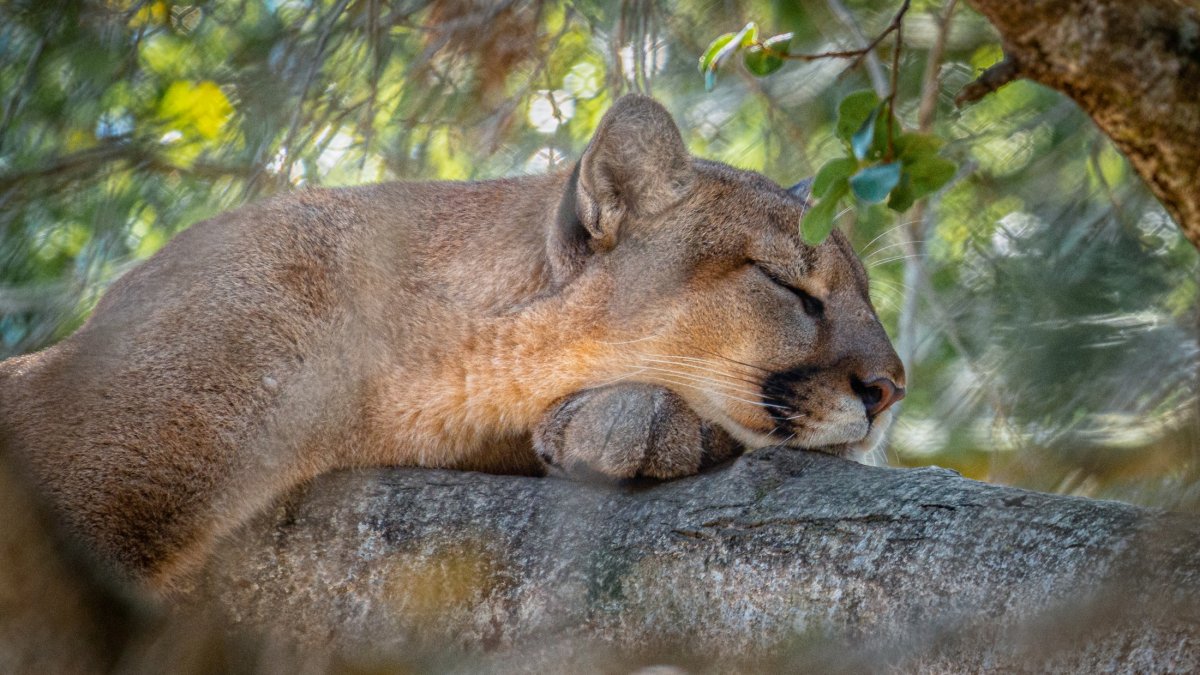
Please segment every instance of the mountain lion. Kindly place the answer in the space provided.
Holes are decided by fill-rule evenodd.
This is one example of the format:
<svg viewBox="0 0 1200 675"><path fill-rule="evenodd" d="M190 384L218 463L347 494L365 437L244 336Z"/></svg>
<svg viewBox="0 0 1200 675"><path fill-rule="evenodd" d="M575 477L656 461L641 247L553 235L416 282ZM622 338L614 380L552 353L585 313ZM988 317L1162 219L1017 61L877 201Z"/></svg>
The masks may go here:
<svg viewBox="0 0 1200 675"><path fill-rule="evenodd" d="M904 388L904 371L869 302L866 273L843 236L835 233L817 248L803 244L796 227L808 201L757 174L689 156L670 114L649 97L626 96L611 107L577 165L549 175L466 183L391 183L345 189L311 189L276 197L194 225L112 285L82 329L51 348L0 363L0 447L21 463L68 531L121 574L167 592L178 587L218 537L289 488L334 468L376 465L439 467L540 475L550 468L611 478L684 476L749 448L777 444L847 455L877 443Z"/></svg>

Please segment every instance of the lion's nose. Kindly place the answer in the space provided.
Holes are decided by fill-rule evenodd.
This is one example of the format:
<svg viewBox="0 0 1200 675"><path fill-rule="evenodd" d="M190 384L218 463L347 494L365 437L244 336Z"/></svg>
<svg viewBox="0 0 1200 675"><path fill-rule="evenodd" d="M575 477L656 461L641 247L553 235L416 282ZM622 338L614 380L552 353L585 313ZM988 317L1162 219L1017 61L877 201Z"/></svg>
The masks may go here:
<svg viewBox="0 0 1200 675"><path fill-rule="evenodd" d="M890 379L886 377L879 377L866 381L861 381L856 378L852 383L852 388L862 400L868 417L873 418L882 413L905 396L905 389L897 385Z"/></svg>

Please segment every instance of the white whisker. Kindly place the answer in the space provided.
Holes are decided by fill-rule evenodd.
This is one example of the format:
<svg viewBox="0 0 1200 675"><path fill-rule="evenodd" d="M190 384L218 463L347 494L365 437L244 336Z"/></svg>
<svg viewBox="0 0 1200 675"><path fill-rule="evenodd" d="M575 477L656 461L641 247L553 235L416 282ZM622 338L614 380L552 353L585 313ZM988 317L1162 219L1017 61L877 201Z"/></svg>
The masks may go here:
<svg viewBox="0 0 1200 675"><path fill-rule="evenodd" d="M764 408L778 408L782 409L786 407L736 397L722 392L710 390L710 389L686 382L679 382L668 380L667 381L677 386L689 387L708 394L721 396L735 400L741 401L752 405Z"/></svg>
<svg viewBox="0 0 1200 675"><path fill-rule="evenodd" d="M868 263L872 257L873 258L883 251L892 248L908 245L913 245L925 242L927 240L909 240L888 245L881 247L874 251L868 256L863 257L863 262Z"/></svg>
<svg viewBox="0 0 1200 675"><path fill-rule="evenodd" d="M637 343L652 340L661 337L661 334L656 334L645 337L623 341L596 341L600 344L609 345L620 345Z"/></svg>
<svg viewBox="0 0 1200 675"><path fill-rule="evenodd" d="M869 269L885 264L902 260L927 257L927 253L917 253L915 254L911 254L891 257L876 261L872 261L866 268Z"/></svg>
<svg viewBox="0 0 1200 675"><path fill-rule="evenodd" d="M704 383L719 386L725 387L734 392L750 396L758 395L757 391L730 386L728 383L698 375L695 375L670 369L653 366L639 366L646 370L666 373Z"/></svg>
<svg viewBox="0 0 1200 675"><path fill-rule="evenodd" d="M913 220L902 222L886 230L875 237L863 247L860 256L866 256L870 250L871 245L883 237L902 227L908 226L918 222L915 218Z"/></svg>
<svg viewBox="0 0 1200 675"><path fill-rule="evenodd" d="M755 370L768 374L772 373L769 369L742 362L714 352L696 347L694 347L696 350L705 352L722 360Z"/></svg>
<svg viewBox="0 0 1200 675"><path fill-rule="evenodd" d="M590 386L589 388L599 388L642 374L645 369L640 369L634 372L626 373Z"/></svg>
<svg viewBox="0 0 1200 675"><path fill-rule="evenodd" d="M692 361L709 365L718 365L712 362L700 359L694 359L689 357L654 355L653 357L648 355L640 355L640 358L645 361L691 368L702 371L724 376L737 381L757 386L760 384L757 381L740 377L718 368L704 367L691 362Z"/></svg>
<svg viewBox="0 0 1200 675"><path fill-rule="evenodd" d="M876 284L880 284L885 287L905 293L911 292L911 288L906 284L902 282L893 281L880 278L871 278L871 285L873 288Z"/></svg>

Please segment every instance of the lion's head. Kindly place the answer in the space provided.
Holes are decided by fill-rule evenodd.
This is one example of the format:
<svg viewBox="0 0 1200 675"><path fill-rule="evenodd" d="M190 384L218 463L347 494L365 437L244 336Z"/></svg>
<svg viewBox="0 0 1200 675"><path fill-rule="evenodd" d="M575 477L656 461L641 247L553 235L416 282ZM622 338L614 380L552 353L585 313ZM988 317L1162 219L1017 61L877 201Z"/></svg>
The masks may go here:
<svg viewBox="0 0 1200 675"><path fill-rule="evenodd" d="M589 386L624 380L660 384L678 393L698 413L753 448L776 443L846 455L875 445L890 418L889 407L904 395L905 373L869 300L867 275L846 238L837 231L816 248L803 243L797 226L808 202L803 190L787 191L761 175L689 156L674 121L660 105L647 97L629 96L619 100L606 115L573 174L549 240L554 273L574 302L590 305L603 357Z"/></svg>

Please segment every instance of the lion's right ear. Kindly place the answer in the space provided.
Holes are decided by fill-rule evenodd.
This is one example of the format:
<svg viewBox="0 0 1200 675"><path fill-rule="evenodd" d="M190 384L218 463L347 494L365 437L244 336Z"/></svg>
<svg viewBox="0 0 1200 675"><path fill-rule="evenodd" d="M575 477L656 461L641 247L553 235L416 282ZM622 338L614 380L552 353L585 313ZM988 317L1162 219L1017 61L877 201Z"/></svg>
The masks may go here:
<svg viewBox="0 0 1200 675"><path fill-rule="evenodd" d="M606 113L571 177L559 213L558 242L579 253L607 251L616 245L622 225L631 217L653 217L686 196L692 177L691 160L678 129L667 110L648 96L628 95L618 100Z"/></svg>

